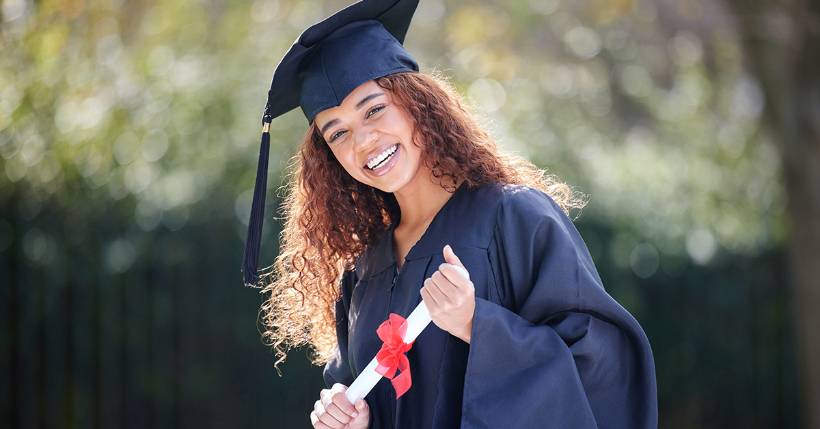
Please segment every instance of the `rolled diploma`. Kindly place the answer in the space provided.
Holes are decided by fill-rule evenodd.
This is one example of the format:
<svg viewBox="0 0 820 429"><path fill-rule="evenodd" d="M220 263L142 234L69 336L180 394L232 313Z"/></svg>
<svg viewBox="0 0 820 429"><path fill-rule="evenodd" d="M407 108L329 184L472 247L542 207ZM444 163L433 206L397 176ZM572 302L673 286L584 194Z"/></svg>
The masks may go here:
<svg viewBox="0 0 820 429"><path fill-rule="evenodd" d="M359 399L363 399L383 376L375 371L378 364L376 357L374 357L367 366L358 376L348 388L345 393L348 400L351 404L355 404ZM431 321L431 317L424 301L421 301L407 319L407 329L403 338L403 342L408 344L414 341L418 336L428 325ZM469 279L469 273L464 269L458 266L453 266L461 271L464 276Z"/></svg>

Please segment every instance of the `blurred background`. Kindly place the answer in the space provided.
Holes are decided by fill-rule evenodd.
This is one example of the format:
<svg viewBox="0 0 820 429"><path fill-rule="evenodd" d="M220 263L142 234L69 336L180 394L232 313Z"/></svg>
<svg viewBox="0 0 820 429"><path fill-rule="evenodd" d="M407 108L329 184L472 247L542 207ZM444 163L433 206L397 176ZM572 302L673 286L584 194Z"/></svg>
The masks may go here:
<svg viewBox="0 0 820 429"><path fill-rule="evenodd" d="M293 351L277 376L273 354L261 341L257 323L261 295L242 286L240 269L257 159L261 116L274 66L304 28L350 3L341 1L3 0L0 12L0 404L0 427L18 428L309 427L308 415L322 385L321 368L310 366L305 350ZM620 0L422 1L405 42L425 71L437 70L448 75L504 149L526 156L590 197L577 222L608 290L641 322L653 346L657 368L661 428L820 428L820 144L820 7L817 2L745 0ZM298 109L273 122L269 195L261 265L270 265L278 250L282 176L307 126Z"/></svg>

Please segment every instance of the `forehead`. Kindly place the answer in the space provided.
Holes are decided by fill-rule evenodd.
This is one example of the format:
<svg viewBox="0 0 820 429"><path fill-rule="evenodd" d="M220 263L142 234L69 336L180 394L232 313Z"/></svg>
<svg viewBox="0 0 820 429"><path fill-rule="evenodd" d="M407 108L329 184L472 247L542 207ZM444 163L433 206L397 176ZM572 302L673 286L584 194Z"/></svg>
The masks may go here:
<svg viewBox="0 0 820 429"><path fill-rule="evenodd" d="M374 93L382 93L385 95L376 99L380 101L390 97L389 91L381 87L372 79L361 84L353 90L343 99L341 104L321 111L315 116L316 124L320 127L329 121L337 118L342 115L357 111L356 105L364 98Z"/></svg>

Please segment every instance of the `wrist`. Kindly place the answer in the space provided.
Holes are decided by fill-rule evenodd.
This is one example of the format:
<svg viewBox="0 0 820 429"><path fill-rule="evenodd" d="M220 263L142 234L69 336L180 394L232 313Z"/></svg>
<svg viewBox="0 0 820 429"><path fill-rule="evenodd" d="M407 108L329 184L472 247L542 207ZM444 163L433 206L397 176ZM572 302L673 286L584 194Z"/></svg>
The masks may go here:
<svg viewBox="0 0 820 429"><path fill-rule="evenodd" d="M465 325L465 326L460 334L461 335L455 335L463 341L468 344L470 344L471 338L472 320Z"/></svg>

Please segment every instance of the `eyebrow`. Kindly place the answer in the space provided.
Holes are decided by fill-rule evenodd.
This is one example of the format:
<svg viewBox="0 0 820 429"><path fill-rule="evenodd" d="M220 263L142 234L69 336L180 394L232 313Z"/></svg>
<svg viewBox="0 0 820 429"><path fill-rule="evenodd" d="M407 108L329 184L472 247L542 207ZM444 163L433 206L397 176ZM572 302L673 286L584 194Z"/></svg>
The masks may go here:
<svg viewBox="0 0 820 429"><path fill-rule="evenodd" d="M378 93L373 93L366 96L359 101L355 107L357 111L366 103L374 98L384 95L384 92L376 92ZM340 121L337 119L333 119L330 121L321 128L320 132L322 135L331 127Z"/></svg>

